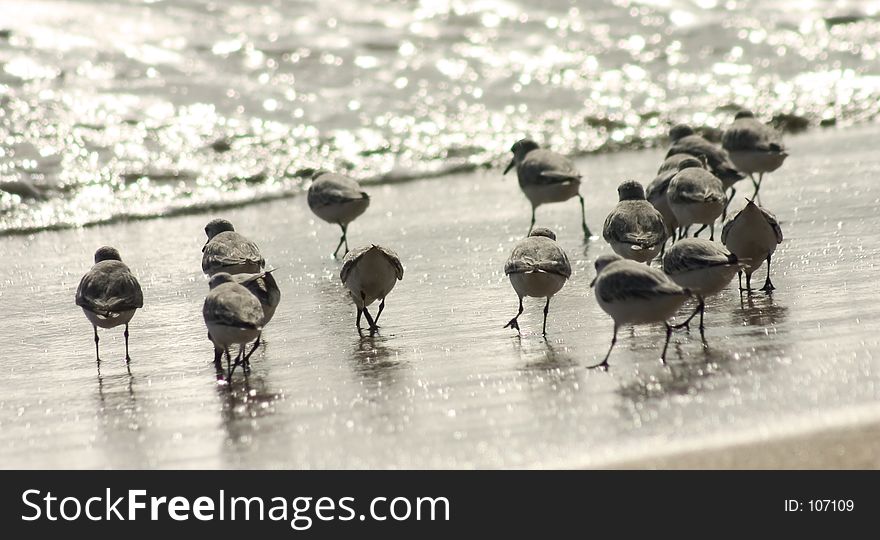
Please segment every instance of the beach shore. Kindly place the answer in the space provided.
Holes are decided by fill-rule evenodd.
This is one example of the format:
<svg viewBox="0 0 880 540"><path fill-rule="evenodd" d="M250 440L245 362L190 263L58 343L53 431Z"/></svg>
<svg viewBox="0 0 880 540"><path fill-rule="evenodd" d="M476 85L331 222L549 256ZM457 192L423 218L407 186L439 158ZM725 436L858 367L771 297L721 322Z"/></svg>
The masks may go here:
<svg viewBox="0 0 880 540"><path fill-rule="evenodd" d="M338 240L339 229L315 219L302 196L221 211L0 238L4 269L0 282L5 377L0 378L0 465L5 468L536 468L552 467L725 468L829 468L876 467L878 423L863 418L856 427L828 427L849 409L870 410L880 399L880 314L875 283L880 252L878 125L815 132L789 138L791 158L762 188L762 203L778 216L786 238L774 258L775 295L756 292L741 299L734 286L707 304L707 347L695 332L674 335L666 368L658 362L663 329L648 327L622 331L607 374L585 369L603 358L611 337L612 322L598 307L588 285L594 276L592 260L611 250L600 237L583 243L577 200L540 207L537 224L553 228L572 262L573 277L551 304L546 341L540 334L542 300L526 300L522 338L503 326L516 312L516 296L502 270L508 253L529 227L529 207L513 178L492 170L369 188L372 207L348 229L351 246L377 242L398 252L405 268L404 277L389 297L378 336L361 338L355 330L355 311L338 278L340 263L329 256ZM261 247L284 296L247 380L238 373L231 386L216 383L201 308L208 284L199 267L206 222L224 216ZM96 370L91 327L73 301L75 289L99 245L115 245L144 287L145 305L131 323L131 375L124 370L122 331L101 331L102 366ZM579 159L589 224L596 235L616 199L616 185L626 178L649 183L662 159L662 149L592 155ZM683 444L712 439L713 444L660 458ZM745 181L731 208L739 209L752 191ZM805 435L791 436L784 428L794 422Z"/></svg>

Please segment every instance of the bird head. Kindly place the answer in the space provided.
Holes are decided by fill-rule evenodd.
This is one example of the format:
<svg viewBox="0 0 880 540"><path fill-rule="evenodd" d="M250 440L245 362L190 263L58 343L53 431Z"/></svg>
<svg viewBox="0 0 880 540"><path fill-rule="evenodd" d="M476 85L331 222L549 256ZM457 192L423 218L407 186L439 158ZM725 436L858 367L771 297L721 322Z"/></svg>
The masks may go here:
<svg viewBox="0 0 880 540"><path fill-rule="evenodd" d="M590 284L590 287L594 287L597 280L603 270L610 264L617 261L623 260L623 258L618 255L614 254L606 254L597 258L594 264L596 272L596 276Z"/></svg>
<svg viewBox="0 0 880 540"><path fill-rule="evenodd" d="M529 152L539 148L539 145L534 141L525 137L512 145L511 150L513 157L505 169L503 173L505 175L518 163L522 161Z"/></svg>
<svg viewBox="0 0 880 540"><path fill-rule="evenodd" d="M735 117L733 118L736 120L743 118L754 118L754 114L751 110L743 109L736 113Z"/></svg>
<svg viewBox="0 0 880 540"><path fill-rule="evenodd" d="M205 231L209 241L215 236L221 232L234 231L234 227L227 219L218 218L209 222L205 227Z"/></svg>
<svg viewBox="0 0 880 540"><path fill-rule="evenodd" d="M704 164L702 160L695 157L687 157L679 162L678 167L679 171L689 168L705 168Z"/></svg>
<svg viewBox="0 0 880 540"><path fill-rule="evenodd" d="M102 261L108 260L112 260L121 261L121 256L118 250L112 247L108 246L103 246L96 251L94 256L94 260L96 264Z"/></svg>
<svg viewBox="0 0 880 540"><path fill-rule="evenodd" d="M627 180L620 184L617 189L620 201L631 200L645 200L646 197L644 187L639 182L632 180Z"/></svg>
<svg viewBox="0 0 880 540"><path fill-rule="evenodd" d="M686 124L677 124L670 129L669 134L669 138L673 143L687 136L693 135L695 133L694 129L690 126Z"/></svg>
<svg viewBox="0 0 880 540"><path fill-rule="evenodd" d="M556 235L551 229L543 227L538 227L533 229L529 235L529 237L545 237L555 241L556 239Z"/></svg>

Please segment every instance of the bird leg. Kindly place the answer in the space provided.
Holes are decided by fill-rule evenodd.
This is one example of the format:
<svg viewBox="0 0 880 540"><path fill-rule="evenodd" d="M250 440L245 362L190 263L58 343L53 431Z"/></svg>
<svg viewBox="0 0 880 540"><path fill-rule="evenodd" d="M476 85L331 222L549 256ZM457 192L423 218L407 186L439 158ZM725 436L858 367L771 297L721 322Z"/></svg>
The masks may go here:
<svg viewBox="0 0 880 540"><path fill-rule="evenodd" d="M361 328L361 319L363 312L363 308L358 308L356 324L358 330L362 329Z"/></svg>
<svg viewBox="0 0 880 540"><path fill-rule="evenodd" d="M771 281L770 276L770 271L771 257L769 254L767 258L768 267L767 276L764 284L761 290L769 293L775 289Z"/></svg>
<svg viewBox="0 0 880 540"><path fill-rule="evenodd" d="M223 351L215 347L214 352L214 364L215 370L218 376L218 380L222 375L223 371L222 364L222 359Z"/></svg>
<svg viewBox="0 0 880 540"><path fill-rule="evenodd" d="M702 227L697 230L694 234L694 238L697 238L700 233L708 227L708 225L704 224Z"/></svg>
<svg viewBox="0 0 880 540"><path fill-rule="evenodd" d="M344 255L348 253L349 249L348 250L347 237L347 226L340 224L342 231L342 235L338 244L336 248L333 253L333 257L336 258L339 250L345 244L345 250Z"/></svg>
<svg viewBox="0 0 880 540"><path fill-rule="evenodd" d="M383 298L379 306L378 312L374 320L374 321L378 326L378 321L384 309L385 305L385 299Z"/></svg>
<svg viewBox="0 0 880 540"><path fill-rule="evenodd" d="M549 310L549 306L551 297L547 297L547 301L544 308L543 327L543 335L546 336L546 328L547 318Z"/></svg>
<svg viewBox="0 0 880 540"><path fill-rule="evenodd" d="M580 203L582 214L582 227L584 234L585 238L588 238L592 236L591 232L586 222L585 217L585 201L582 195L578 193L578 197L580 201Z"/></svg>
<svg viewBox="0 0 880 540"><path fill-rule="evenodd" d="M129 353L129 326L127 323L125 326L124 334L126 354L125 359L127 364L131 363L131 359Z"/></svg>
<svg viewBox="0 0 880 540"><path fill-rule="evenodd" d="M730 186L730 194L728 198L723 209L722 216L722 222L726 220L727 211L731 201L732 201L736 194L736 190L734 186Z"/></svg>
<svg viewBox="0 0 880 540"><path fill-rule="evenodd" d="M692 314L682 323L673 326L671 327L675 329L679 329L685 327L689 329L689 325L692 320L699 313L700 313L704 306L704 301L702 297L698 297L699 302L698 305Z"/></svg>
<svg viewBox="0 0 880 540"><path fill-rule="evenodd" d="M227 368L227 382L231 380L232 371L234 367L232 366L231 361L231 356L228 347L224 347L225 351Z"/></svg>
<svg viewBox="0 0 880 540"><path fill-rule="evenodd" d="M666 337L663 350L661 354L661 359L660 357L661 362L664 366L667 365L666 360L666 355L670 339L672 334L673 328L667 323L665 323L666 329Z"/></svg>
<svg viewBox="0 0 880 540"><path fill-rule="evenodd" d="M711 225L710 223L710 241L714 241L714 221Z"/></svg>
<svg viewBox="0 0 880 540"><path fill-rule="evenodd" d="M244 358L243 363L244 368L246 373L250 372L249 360L251 356L261 344L261 335L259 335L256 340L253 347L247 354Z"/></svg>
<svg viewBox="0 0 880 540"><path fill-rule="evenodd" d="M755 190L753 195L753 199L755 199L760 205L759 192L763 178L764 173L759 173L759 177L756 183L753 177L752 180Z"/></svg>
<svg viewBox="0 0 880 540"><path fill-rule="evenodd" d="M378 330L378 327L374 324L376 323L365 306L363 312L366 318L369 325L369 329L371 334L372 334Z"/></svg>
<svg viewBox="0 0 880 540"><path fill-rule="evenodd" d="M606 371L609 369L609 365L608 360L617 340L617 335L618 327L615 323L611 344L605 357L602 362L596 365L588 367L588 369L595 369L597 368Z"/></svg>
<svg viewBox="0 0 880 540"><path fill-rule="evenodd" d="M96 362L100 367L99 346L99 338L97 330L97 326L93 326L94 332L94 339L96 351Z"/></svg>
<svg viewBox="0 0 880 540"><path fill-rule="evenodd" d="M503 328L511 328L517 330L518 333L520 333L520 328L518 324L518 318L523 312L523 301L522 297L519 297L519 310L516 316L509 321Z"/></svg>

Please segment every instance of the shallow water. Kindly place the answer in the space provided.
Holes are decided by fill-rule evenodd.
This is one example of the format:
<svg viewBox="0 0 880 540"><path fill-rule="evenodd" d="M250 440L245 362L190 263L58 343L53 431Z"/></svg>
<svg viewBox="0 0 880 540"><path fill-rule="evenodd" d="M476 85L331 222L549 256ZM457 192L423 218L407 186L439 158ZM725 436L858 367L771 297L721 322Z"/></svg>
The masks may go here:
<svg viewBox="0 0 880 540"><path fill-rule="evenodd" d="M779 216L786 238L774 258L775 295L756 293L742 299L733 287L708 303L706 349L696 333L674 335L667 368L657 361L664 331L656 326L622 331L609 374L585 369L603 357L611 336L611 322L599 309L588 286L595 257L610 250L600 238L583 245L576 201L541 207L538 221L555 229L573 264L574 276L552 303L546 341L540 335L542 301L527 299L522 338L503 326L516 311L516 297L502 271L508 252L528 227L529 207L512 178L501 180L500 169L372 188L372 207L349 229L352 243L380 242L398 251L405 266L405 277L389 297L378 337L357 337L354 309L338 280L339 263L328 257L339 236L332 226L314 221L302 196L223 212L260 245L282 288L283 298L247 381L239 372L231 386L217 385L200 309L208 286L199 266L206 214L0 238L3 260L0 305L7 314L0 335L6 353L0 383L0 461L3 467L334 467L537 467L599 465L616 460L817 428L880 414L880 310L876 301L880 159L872 149L880 130L871 127L792 137L790 162L764 182L762 202ZM117 246L143 285L146 305L133 319L131 376L124 369L121 331L103 331L101 374L95 368L91 327L73 301L75 288L95 249L105 243ZM596 232L615 201L615 185L625 176L649 181L662 153L646 150L581 158L589 224Z"/></svg>
<svg viewBox="0 0 880 540"><path fill-rule="evenodd" d="M423 176L501 163L514 140L527 134L568 154L654 144L675 121L724 127L737 107L750 106L766 119L786 113L806 122L845 125L875 117L880 109L880 5L872 0L843 2L675 0L517 0L422 0L334 1L153 0L29 1L0 1L0 232L28 231L106 221L125 216L151 216L276 197L300 191L306 173L318 166L376 180Z"/></svg>

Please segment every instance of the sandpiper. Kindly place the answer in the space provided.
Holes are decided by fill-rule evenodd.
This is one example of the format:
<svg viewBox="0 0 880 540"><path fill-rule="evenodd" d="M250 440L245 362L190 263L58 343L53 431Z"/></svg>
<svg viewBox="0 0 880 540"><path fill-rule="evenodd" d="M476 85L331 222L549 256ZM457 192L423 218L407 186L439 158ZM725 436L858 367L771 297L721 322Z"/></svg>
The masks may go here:
<svg viewBox="0 0 880 540"><path fill-rule="evenodd" d="M731 190L729 201L735 194L735 183L744 178L743 174L738 170L724 149L701 136L695 133L691 126L684 124L679 124L670 129L669 137L672 144L666 156L667 158L677 154L688 154L705 160L705 165L722 183L724 191ZM726 215L726 205L722 213Z"/></svg>
<svg viewBox="0 0 880 540"><path fill-rule="evenodd" d="M703 167L702 163L696 158L687 154L677 154L665 160L658 171L658 175L648 186L646 192L646 198L660 213L666 227L667 237L675 241L675 232L679 225L669 203L667 195L669 184L674 176L678 173L680 165L685 162L685 168L690 166Z"/></svg>
<svg viewBox="0 0 880 540"><path fill-rule="evenodd" d="M646 200L645 191L641 184L632 180L621 183L618 188L619 202L608 216L603 226L603 237L611 246L613 251L624 258L644 263L650 263L658 254L667 237L667 229L662 214L650 203Z"/></svg>
<svg viewBox="0 0 880 540"><path fill-rule="evenodd" d="M686 235L691 225L696 224L704 225L694 234L697 235L708 226L710 230L710 239L714 241L714 223L721 215L725 206L726 200L723 187L721 181L710 172L694 164L693 160L685 160L680 163L680 171L671 179L667 192L667 196L670 207L683 231L679 238Z"/></svg>
<svg viewBox="0 0 880 540"><path fill-rule="evenodd" d="M535 223L535 210L542 204L566 201L576 196L580 201L582 213L582 227L585 237L590 237L591 233L586 223L584 198L580 195L579 190L582 175L575 167L572 161L558 153L540 148L537 143L529 139L522 139L514 144L511 149L513 157L504 171L505 176L515 166L520 187L532 205L532 216L529 231L530 235Z"/></svg>
<svg viewBox="0 0 880 540"><path fill-rule="evenodd" d="M533 229L528 237L518 242L507 261L504 270L519 298L519 312L505 326L519 331L518 318L523 312L523 296L546 298L543 322L543 335L546 335L546 326L550 300L564 285L571 275L571 265L565 252L556 242L556 235L550 229L539 227Z"/></svg>
<svg viewBox="0 0 880 540"><path fill-rule="evenodd" d="M272 274L275 269L264 272L253 274L237 274L232 276L233 280L237 283L242 285L254 295L259 301L263 310L263 315L262 326L265 327L271 320L281 300L281 293L276 281ZM261 334L257 338L252 348L245 356L243 361L246 366L249 365L249 359L259 346L261 342ZM218 360L220 351L218 349L215 353L215 364Z"/></svg>
<svg viewBox="0 0 880 540"><path fill-rule="evenodd" d="M700 238L687 238L673 245L666 253L663 259L663 271L678 285L689 290L697 296L699 304L693 314L683 323L676 327L686 326L699 313L701 335L704 331L705 298L716 294L726 287L741 267L738 258L722 244Z"/></svg>
<svg viewBox="0 0 880 540"><path fill-rule="evenodd" d="M610 348L603 361L599 364L591 367L607 369L609 357L617 340L617 334L619 327L625 324L639 324L662 323L666 326L666 337L660 360L665 364L665 357L673 327L667 322L690 296L690 291L681 287L668 278L662 271L648 266L624 259L618 255L607 254L599 257L595 262L597 276L590 285L594 288L597 301L602 310L611 316L614 322L614 331Z"/></svg>
<svg viewBox="0 0 880 540"><path fill-rule="evenodd" d="M391 249L372 244L348 252L345 256L340 274L340 279L348 290L358 310L356 324L359 332L361 328L360 322L362 314L366 316L371 334L379 329L377 324L385 305L385 298L395 286L397 280L402 280L404 271L399 258ZM376 318L372 319L367 307L377 300L381 300Z"/></svg>
<svg viewBox="0 0 880 540"><path fill-rule="evenodd" d="M236 282L228 272L220 272L213 275L209 282L210 291L205 299L203 307L203 316L208 330L208 334L215 347L215 366L218 372L222 370L216 350L225 352L227 361L227 380L231 380L232 374L236 366L244 362L243 367L247 370L246 360L242 360L245 345L259 338L263 327L264 313L258 298L244 286ZM230 345L240 345L239 351L234 364L231 364Z"/></svg>
<svg viewBox="0 0 880 540"><path fill-rule="evenodd" d="M227 220L218 218L211 221L206 225L205 230L208 240L202 249L203 253L202 266L203 272L210 276L220 272L225 272L230 274L247 273L259 273L266 264L257 245L234 230L233 225Z"/></svg>
<svg viewBox="0 0 880 540"><path fill-rule="evenodd" d="M313 213L321 219L327 222L339 225L342 231L342 236L332 256L336 257L340 248L344 243L345 249L344 254L348 253L347 232L348 225L366 211L370 203L370 197L366 192L362 191L358 182L349 177L334 173L320 172L316 176L309 188L307 197L309 206Z"/></svg>
<svg viewBox="0 0 880 540"><path fill-rule="evenodd" d="M94 256L95 264L81 279L75 295L75 304L81 307L86 317L93 324L96 353L96 361L100 365L98 326L107 329L125 325L124 333L126 354L125 358L127 365L131 360L129 353L129 324L137 309L143 307L143 294L138 281L121 259L119 252L113 247L105 246L98 249Z"/></svg>
<svg viewBox="0 0 880 540"><path fill-rule="evenodd" d="M775 251L778 244L783 241L783 234L780 226L774 215L758 205L752 200L747 199L747 205L729 221L724 226L722 232L722 241L745 265L739 275L739 285L740 291L751 291L750 277L766 260L768 268L765 282L761 290L769 292L775 289L770 278L770 267L772 255ZM742 287L742 272L746 273L746 289Z"/></svg>
<svg viewBox="0 0 880 540"><path fill-rule="evenodd" d="M782 142L782 134L775 129L757 120L752 112L748 110L742 110L736 114L733 124L724 133L722 137L722 146L728 153L732 162L741 171L748 174L755 188L753 198L757 198L764 174L777 170L781 166L788 155ZM755 172L759 175L757 182L754 177Z"/></svg>

